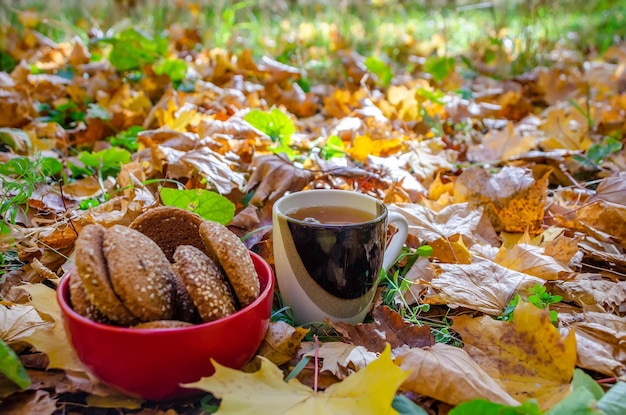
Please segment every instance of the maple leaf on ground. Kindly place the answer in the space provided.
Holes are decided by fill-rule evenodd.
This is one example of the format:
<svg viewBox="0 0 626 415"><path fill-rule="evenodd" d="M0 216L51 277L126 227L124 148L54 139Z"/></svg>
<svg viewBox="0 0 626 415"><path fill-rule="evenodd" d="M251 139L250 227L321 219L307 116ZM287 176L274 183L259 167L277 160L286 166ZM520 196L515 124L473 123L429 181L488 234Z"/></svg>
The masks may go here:
<svg viewBox="0 0 626 415"><path fill-rule="evenodd" d="M34 307L30 305L12 304L2 304L0 307L0 338L8 344L13 344L32 334L35 330L52 327L54 322L44 320Z"/></svg>
<svg viewBox="0 0 626 415"><path fill-rule="evenodd" d="M595 197L596 197L605 201L623 205L626 205L626 173L622 172L620 174L606 178L600 181L596 189Z"/></svg>
<svg viewBox="0 0 626 415"><path fill-rule="evenodd" d="M293 415L336 414L357 413L365 415L398 414L391 406L397 389L407 377L407 372L392 363L390 348L386 348L379 358L341 382L332 385L322 392L317 392L294 379L287 382L283 381L283 374L280 369L264 358L259 371L252 373L246 373L222 366L216 362L212 362L216 369L214 375L194 383L185 384L181 386L200 389L211 393L222 401L216 415L273 415L278 414Z"/></svg>
<svg viewBox="0 0 626 415"><path fill-rule="evenodd" d="M577 352L577 366L611 376L626 377L626 350L624 346L626 339L626 322L623 317L608 313L588 312L571 314L559 312L559 319L566 325L571 325L575 329Z"/></svg>
<svg viewBox="0 0 626 415"><path fill-rule="evenodd" d="M339 332L343 339L355 345L362 346L373 352L382 352L388 343L393 349L407 345L410 347L421 347L432 346L435 342L434 338L429 327L425 325L419 326L406 321L396 312L387 306L375 307L372 316L375 322L369 323L361 323L356 325L352 325L341 322L332 322L331 324L334 329Z"/></svg>
<svg viewBox="0 0 626 415"><path fill-rule="evenodd" d="M254 170L245 187L245 193L255 189L255 193L249 203L260 207L267 203L272 204L288 191L293 192L300 191L309 184L313 177L313 173L309 170L296 167L279 156L275 155L263 155L254 159L253 164Z"/></svg>
<svg viewBox="0 0 626 415"><path fill-rule="evenodd" d="M565 267L556 261L553 257L544 254L544 248L525 243L519 243L510 248L503 245L498 252L495 258L495 262L510 269L548 280L564 279L573 274L573 270Z"/></svg>
<svg viewBox="0 0 626 415"><path fill-rule="evenodd" d="M453 317L453 329L463 337L464 348L474 361L493 378L498 380L509 394L520 402L533 398L537 400L543 411L549 408L570 394L570 386L576 363L576 339L574 330L570 331L565 337L561 337L559 330L552 325L548 311L537 308L532 304L521 301L514 311L513 321L499 321L487 316L475 318L465 315Z"/></svg>
<svg viewBox="0 0 626 415"><path fill-rule="evenodd" d="M435 276L430 282L422 282L432 287L436 294L425 297L423 302L431 304L445 304L452 307L464 307L492 315L500 315L516 293L525 293L536 284L543 284L544 280L506 268L488 260L477 258L472 264L433 264Z"/></svg>
<svg viewBox="0 0 626 415"><path fill-rule="evenodd" d="M505 167L493 175L481 167L474 167L466 170L457 178L454 188L455 199L459 202L469 201L471 207L483 207L497 231L518 232L536 232L540 230L543 222L544 212L547 197L548 173L538 180L533 179L532 170L515 167Z"/></svg>
<svg viewBox="0 0 626 415"><path fill-rule="evenodd" d="M474 162L490 162L502 160L507 160L515 156L518 156L532 149L535 145L533 137L524 135L515 129L513 123L509 121L504 129L500 130L490 130L483 139L481 144L472 146L468 149L468 158Z"/></svg>
<svg viewBox="0 0 626 415"><path fill-rule="evenodd" d="M437 399L452 405L457 405L463 402L480 398L499 403L511 405L518 405L517 401L509 395L499 382L491 377L478 365L471 358L463 349L445 344L437 343L431 347L423 348L413 348L400 352L395 359L395 363L401 368L410 372L409 376L400 388L405 391L410 391Z"/></svg>

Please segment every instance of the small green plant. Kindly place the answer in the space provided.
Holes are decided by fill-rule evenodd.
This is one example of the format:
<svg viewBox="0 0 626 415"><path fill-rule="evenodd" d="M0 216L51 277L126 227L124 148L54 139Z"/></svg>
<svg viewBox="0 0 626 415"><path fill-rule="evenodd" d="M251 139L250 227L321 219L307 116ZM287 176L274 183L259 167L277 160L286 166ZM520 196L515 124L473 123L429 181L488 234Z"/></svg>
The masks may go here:
<svg viewBox="0 0 626 415"><path fill-rule="evenodd" d="M1 180L0 189L0 215L5 222L14 223L20 208L26 211L28 207L27 203L38 185L46 183L48 179L60 172L62 168L61 162L54 158L38 155L32 160L26 157L20 157L14 158L5 163L0 165L0 176Z"/></svg>
<svg viewBox="0 0 626 415"><path fill-rule="evenodd" d="M321 149L320 154L326 161L334 157L342 157L346 155L346 149L344 144L341 138L337 135L333 135L327 138L325 145Z"/></svg>
<svg viewBox="0 0 626 415"><path fill-rule="evenodd" d="M256 109L249 112L244 118L249 124L263 132L269 136L273 143L277 144L270 149L276 154L284 153L292 161L295 157L294 150L289 147L291 143L291 137L296 131L295 125L289 116L277 108L273 108L270 112L266 112Z"/></svg>
<svg viewBox="0 0 626 415"><path fill-rule="evenodd" d="M160 189L160 196L164 205L176 207L196 213L205 219L225 224L229 223L234 216L235 210L235 205L225 197L217 193L203 189L174 189L164 187Z"/></svg>
<svg viewBox="0 0 626 415"><path fill-rule="evenodd" d="M550 305L562 301L562 296L557 295L553 295L547 291L546 287L540 284L536 284L528 291L532 294L528 296L528 302L540 309L549 309ZM513 313L521 298L519 294L516 294L514 298L510 301L501 316L496 317L496 319L504 321L511 321L513 318ZM551 322L555 325L558 323L558 313L554 310L549 310Z"/></svg>
<svg viewBox="0 0 626 415"><path fill-rule="evenodd" d="M41 115L39 120L43 122L56 122L64 128L68 129L76 127L77 123L85 121L86 114L84 111L80 110L76 103L67 100L66 102L53 106L47 103L38 104L38 111Z"/></svg>
<svg viewBox="0 0 626 415"><path fill-rule="evenodd" d="M379 58L371 56L365 59L365 65L368 70L376 77L376 81L377 85L386 88L390 84L393 77L393 72L390 66L385 62Z"/></svg>
<svg viewBox="0 0 626 415"><path fill-rule="evenodd" d="M622 149L622 142L612 137L606 137L601 143L596 143L590 146L585 155L574 155L573 158L584 166L595 168L599 168L600 164L609 156L618 152Z"/></svg>
<svg viewBox="0 0 626 415"><path fill-rule="evenodd" d="M98 39L99 42L110 44L112 47L110 52L108 58L111 63L118 71L123 72L139 70L145 65L154 64L167 53L168 47L168 41L165 37L159 36L152 36L149 34L133 28L129 28L112 37Z"/></svg>
<svg viewBox="0 0 626 415"><path fill-rule="evenodd" d="M108 139L112 146L123 148L127 150L132 153L137 152L138 146L137 135L145 129L140 126L132 126L126 130L120 132L113 136Z"/></svg>

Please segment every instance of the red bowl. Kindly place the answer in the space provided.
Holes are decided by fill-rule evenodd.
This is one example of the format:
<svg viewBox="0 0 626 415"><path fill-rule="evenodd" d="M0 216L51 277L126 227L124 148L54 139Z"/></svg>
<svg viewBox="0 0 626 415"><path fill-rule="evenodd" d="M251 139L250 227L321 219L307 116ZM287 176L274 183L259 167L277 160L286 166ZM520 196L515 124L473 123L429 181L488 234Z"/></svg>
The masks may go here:
<svg viewBox="0 0 626 415"><path fill-rule="evenodd" d="M257 254L249 252L259 277L261 291L260 296L250 305L225 318L215 321L182 328L152 329L135 329L112 326L91 321L75 312L69 303L69 277L63 276L57 290L57 300L60 306L65 330L80 360L90 372L105 384L128 395L149 400L168 400L186 397L199 391L180 387L181 383L195 382L214 373L214 368L210 359L230 368L240 369L254 356L263 339L268 328L272 305L274 285L274 274L268 263Z"/></svg>

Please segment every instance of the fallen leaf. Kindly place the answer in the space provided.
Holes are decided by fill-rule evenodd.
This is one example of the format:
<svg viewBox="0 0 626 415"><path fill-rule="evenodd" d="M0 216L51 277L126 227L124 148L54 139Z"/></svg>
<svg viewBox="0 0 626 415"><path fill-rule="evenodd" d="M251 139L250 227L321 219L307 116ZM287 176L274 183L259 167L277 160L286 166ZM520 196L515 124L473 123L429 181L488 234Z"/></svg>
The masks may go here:
<svg viewBox="0 0 626 415"><path fill-rule="evenodd" d="M281 370L264 358L260 370L254 373L245 373L222 366L216 362L212 362L216 369L215 375L193 383L185 384L181 386L202 389L221 399L220 409L215 414L222 415L233 414L268 415L283 414L287 415L306 414L330 414L357 413L365 415L398 414L390 407L397 389L407 377L407 373L392 363L390 349L387 348L380 357L361 370L353 374L341 382L332 385L323 392L317 392L303 385L295 379L285 382Z"/></svg>
<svg viewBox="0 0 626 415"><path fill-rule="evenodd" d="M549 173L538 180L534 179L531 170L514 167L505 167L494 174L489 174L484 168L474 167L465 170L457 179L455 183L454 193L455 199L459 202L469 201L471 207L483 207L497 231L516 232L538 232L541 228L543 221Z"/></svg>
<svg viewBox="0 0 626 415"><path fill-rule="evenodd" d="M626 205L626 175L620 172L620 174L601 180L596 189L595 197L599 198L605 201L623 205Z"/></svg>
<svg viewBox="0 0 626 415"><path fill-rule="evenodd" d="M453 307L464 307L492 315L500 315L511 299L518 293L525 293L536 284L543 284L543 280L529 275L508 269L488 260L477 258L473 264L434 264L435 277L427 284L433 288L436 294L424 297L424 303L435 304L446 304Z"/></svg>
<svg viewBox="0 0 626 415"><path fill-rule="evenodd" d="M55 324L54 323L43 319L32 305L27 305L13 304L11 305L0 305L0 338L8 344L13 344L32 334L36 329L49 328Z"/></svg>
<svg viewBox="0 0 626 415"><path fill-rule="evenodd" d="M302 340L309 330L301 327L294 327L281 320L276 322L271 322L265 335L263 342L258 350L257 355L264 357L276 365L280 365L285 363L296 357Z"/></svg>
<svg viewBox="0 0 626 415"><path fill-rule="evenodd" d="M22 340L30 344L36 349L46 354L49 359L49 369L55 368L75 372L86 372L84 367L76 355L66 334L62 322L61 311L56 299L56 291L41 283L28 285L22 287L28 291L32 299L30 304L40 312L50 316L54 321L54 325L34 330L27 336L23 337Z"/></svg>
<svg viewBox="0 0 626 415"><path fill-rule="evenodd" d="M322 366L319 372L330 372L340 380L344 379L353 373L359 371L378 358L377 354L362 346L343 342L325 342L315 351L315 347L303 356L313 357L317 354L318 358L322 359Z"/></svg>
<svg viewBox="0 0 626 415"><path fill-rule="evenodd" d="M295 192L303 189L310 181L314 177L311 171L297 167L278 156L274 155L263 155L254 160L253 165L255 168L245 187L245 192L255 191L254 195L250 201L250 204L261 207L266 203L272 204L288 191Z"/></svg>
<svg viewBox="0 0 626 415"><path fill-rule="evenodd" d="M577 357L575 330L571 330L565 337L561 337L559 330L552 325L548 311L540 309L529 303L521 301L513 312L513 321L499 321L487 316L475 318L465 315L453 317L453 329L461 335L464 343L464 348L474 361L492 377L500 381L509 394L520 402L533 398L537 400L542 410L548 409L568 395Z"/></svg>
<svg viewBox="0 0 626 415"><path fill-rule="evenodd" d="M400 213L406 218L409 223L409 234L416 236L419 240L427 243L442 239L446 240L455 235L461 235L472 236L482 216L482 209L471 209L468 203L458 203L444 207L438 213L420 204L397 204L388 206L389 210Z"/></svg>
<svg viewBox="0 0 626 415"><path fill-rule="evenodd" d="M41 415L51 415L56 412L57 409L56 404L58 399L53 398L47 391L39 390L32 393L28 393L24 394L18 399L9 403L2 408L5 413L9 413L13 415L30 415L34 414Z"/></svg>
<svg viewBox="0 0 626 415"><path fill-rule="evenodd" d="M361 323L354 325L341 322L332 322L331 324L334 329L339 332L343 339L355 345L363 346L368 350L379 353L383 351L388 343L393 349L407 345L410 347L421 347L432 346L435 342L429 327L426 325L419 326L406 321L396 312L387 306L373 308L372 316L375 322L369 323Z"/></svg>
<svg viewBox="0 0 626 415"><path fill-rule="evenodd" d="M452 405L456 405L469 400L483 398L494 402L511 405L515 405L519 403L495 380L473 361L466 351L460 348L440 343L438 343L430 347L424 348L412 348L398 354L395 359L395 363L404 370L410 370L409 376L402 385L400 389L432 397Z"/></svg>
<svg viewBox="0 0 626 415"><path fill-rule="evenodd" d="M623 317L607 313L589 312L578 314L559 313L559 319L575 329L577 352L577 365L583 368L593 370L611 376L622 377L626 375L626 350L624 346L626 339L626 323Z"/></svg>
<svg viewBox="0 0 626 415"><path fill-rule="evenodd" d="M518 156L528 151L533 149L535 145L534 138L517 131L513 123L509 121L504 129L500 130L492 130L487 133L480 144L471 146L468 152L468 158L474 162L492 162L502 160L507 160L513 157Z"/></svg>
<svg viewBox="0 0 626 415"><path fill-rule="evenodd" d="M564 279L574 272L570 269L566 268L560 264L552 257L544 254L544 248L531 245L527 243L519 243L508 249L503 243L495 258L495 262L507 268L541 278L545 280L551 280Z"/></svg>

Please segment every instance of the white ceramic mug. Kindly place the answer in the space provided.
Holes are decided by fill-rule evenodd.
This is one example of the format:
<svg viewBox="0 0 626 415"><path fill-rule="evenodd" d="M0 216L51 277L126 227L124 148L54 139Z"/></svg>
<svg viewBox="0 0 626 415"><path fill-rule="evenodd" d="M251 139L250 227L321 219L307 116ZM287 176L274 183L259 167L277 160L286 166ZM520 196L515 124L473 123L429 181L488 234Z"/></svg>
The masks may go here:
<svg viewBox="0 0 626 415"><path fill-rule="evenodd" d="M292 308L297 324L323 322L325 318L354 324L362 322L369 311L377 288L381 269L386 269L392 265L403 247L408 233L408 223L401 214L388 211L381 201L363 194L344 190L308 190L285 195L273 205L273 247L277 281L284 304ZM331 211L338 208L349 219L338 224L331 219L318 216L317 212ZM390 222L398 229L387 246L387 229ZM312 218L293 218L300 215L304 208Z"/></svg>

